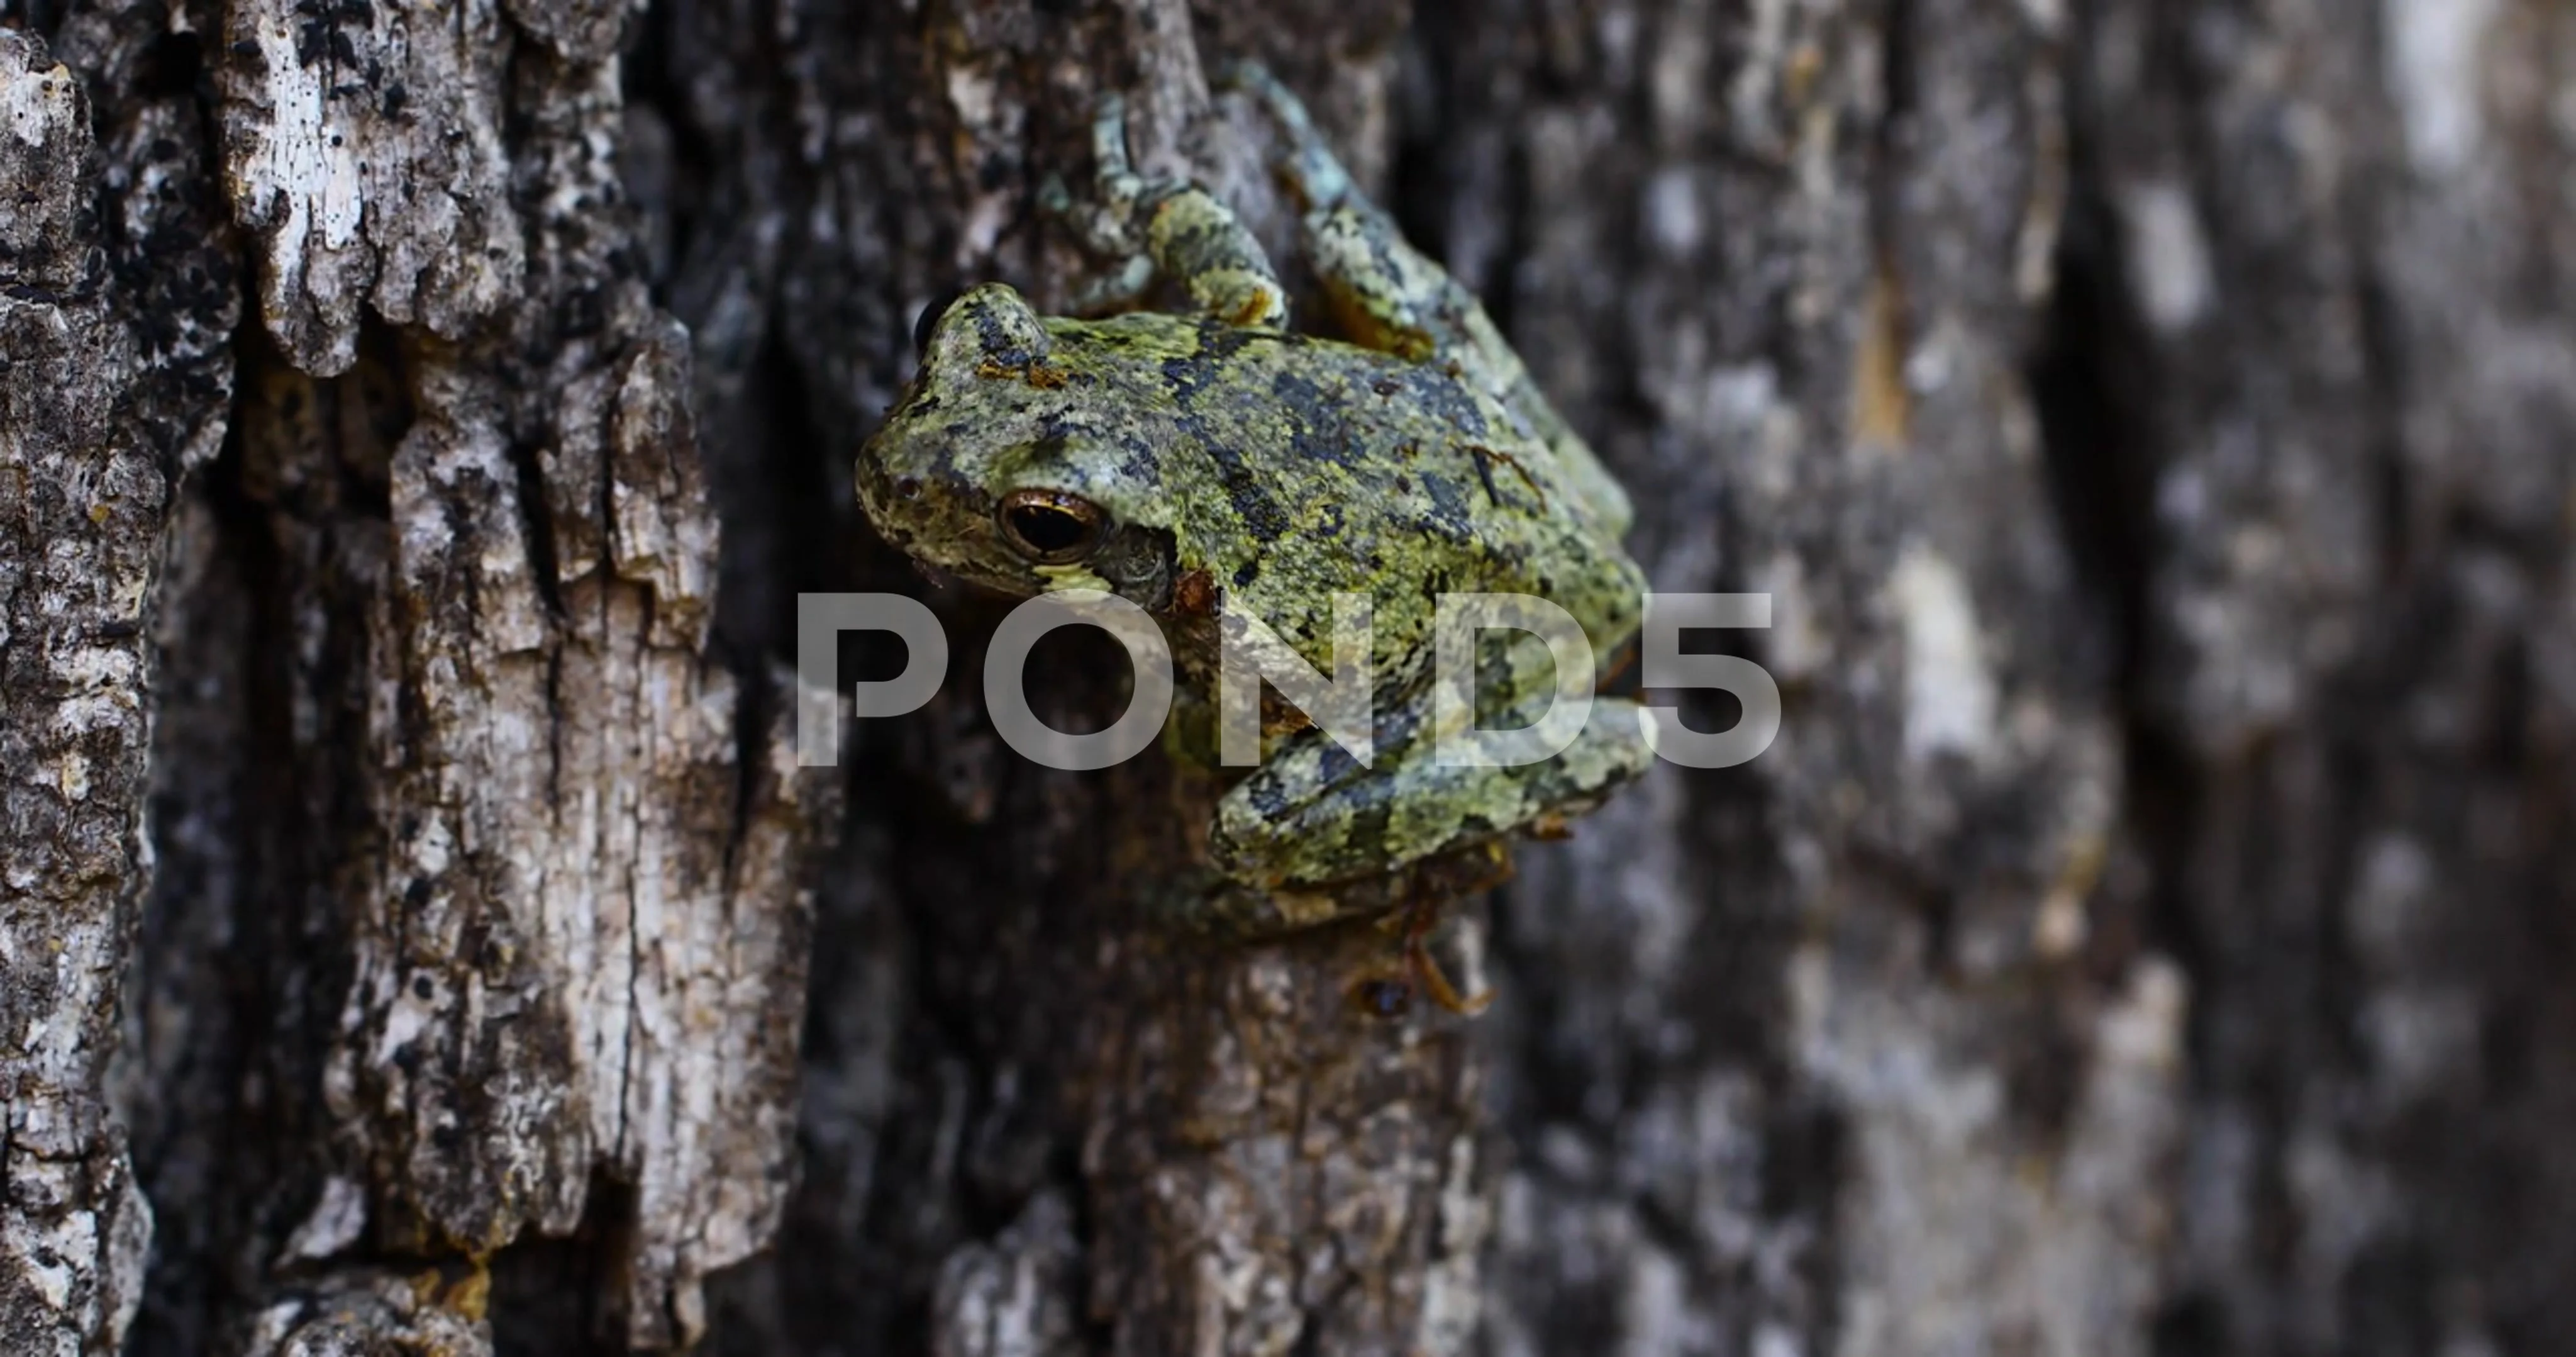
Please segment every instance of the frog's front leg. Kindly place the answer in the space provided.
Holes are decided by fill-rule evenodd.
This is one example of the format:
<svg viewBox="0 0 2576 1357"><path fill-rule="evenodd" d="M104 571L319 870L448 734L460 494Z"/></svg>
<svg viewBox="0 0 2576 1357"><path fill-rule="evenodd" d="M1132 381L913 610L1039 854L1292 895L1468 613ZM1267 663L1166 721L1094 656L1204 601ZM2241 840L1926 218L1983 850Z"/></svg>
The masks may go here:
<svg viewBox="0 0 2576 1357"><path fill-rule="evenodd" d="M1498 395L1512 395L1514 412L1531 418L1551 440L1564 429L1562 421L1529 381L1521 363L1487 318L1478 300L1433 260L1412 247L1390 215L1368 199L1326 143L1299 98L1258 63L1241 62L1220 73L1218 87L1247 93L1271 119L1284 146L1275 173L1301 210L1301 244L1336 316L1354 342L1415 360L1450 362Z"/></svg>
<svg viewBox="0 0 2576 1357"><path fill-rule="evenodd" d="M1396 750L1381 750L1371 766L1363 768L1319 727L1291 735L1256 771L1220 798L1210 836L1211 859L1225 876L1255 888L1292 892L1389 874L1430 859L1500 840L1517 831L1546 827L1597 805L1610 791L1653 766L1636 702L1596 696L1588 722L1569 748L1546 760L1512 767L1443 763L1427 734Z"/></svg>
<svg viewBox="0 0 2576 1357"><path fill-rule="evenodd" d="M1185 181L1147 178L1135 172L1127 149L1125 100L1109 93L1098 104L1092 129L1097 201L1078 206L1059 182L1051 182L1042 194L1043 204L1065 218L1093 250L1122 260L1115 270L1076 295L1074 309L1088 313L1133 308L1157 275L1178 281L1205 314L1233 325L1270 329L1283 328L1287 312L1285 291L1260 243L1225 204L1199 186Z"/></svg>

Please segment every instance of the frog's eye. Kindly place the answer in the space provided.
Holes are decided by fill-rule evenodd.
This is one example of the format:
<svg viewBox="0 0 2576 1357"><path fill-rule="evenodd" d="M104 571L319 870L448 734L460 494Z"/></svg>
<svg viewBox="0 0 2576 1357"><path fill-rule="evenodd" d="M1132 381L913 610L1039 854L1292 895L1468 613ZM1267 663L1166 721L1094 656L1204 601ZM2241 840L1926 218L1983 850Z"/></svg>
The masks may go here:
<svg viewBox="0 0 2576 1357"><path fill-rule="evenodd" d="M1060 564L1082 559L1100 543L1109 515L1095 503L1062 491L1030 489L1012 492L1001 500L998 517L1004 535L1017 552L1039 564Z"/></svg>

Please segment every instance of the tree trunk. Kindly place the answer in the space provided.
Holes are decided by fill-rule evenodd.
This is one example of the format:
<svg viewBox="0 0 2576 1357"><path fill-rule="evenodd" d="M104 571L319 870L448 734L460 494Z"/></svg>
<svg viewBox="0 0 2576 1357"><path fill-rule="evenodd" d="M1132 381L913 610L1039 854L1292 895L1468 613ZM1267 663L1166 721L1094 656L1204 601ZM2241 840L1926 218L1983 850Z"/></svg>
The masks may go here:
<svg viewBox="0 0 2576 1357"><path fill-rule="evenodd" d="M2576 671L2576 132L2576 14L2544 0L1444 0L1383 4L458 0L0 0L0 1347L39 1353L943 1353L2545 1354L2576 1328L2576 1000ZM1718 641L1765 664L1786 697L1779 741L1739 769L1659 768L1466 911L1443 954L1500 995L1486 1016L1362 1014L1347 992L1391 947L1368 925L1262 948L1213 948L1138 923L1126 888L1189 850L1212 789L1156 753L1105 773L1052 773L1007 752L981 710L981 651L1002 605L913 572L855 514L851 457L909 373L913 315L949 285L999 277L1057 308L1096 267L1033 203L1049 176L1084 182L1092 97L1125 90L1143 163L1212 181L1291 259L1253 120L1203 72L1256 56L1302 93L1361 178L1476 292L1641 508L1630 545L1660 590L1768 592L1774 625ZM950 633L951 679L923 712L853 726L838 770L796 766L789 673L800 590L918 594ZM1124 660L1050 641L1028 687L1059 727L1124 706Z"/></svg>

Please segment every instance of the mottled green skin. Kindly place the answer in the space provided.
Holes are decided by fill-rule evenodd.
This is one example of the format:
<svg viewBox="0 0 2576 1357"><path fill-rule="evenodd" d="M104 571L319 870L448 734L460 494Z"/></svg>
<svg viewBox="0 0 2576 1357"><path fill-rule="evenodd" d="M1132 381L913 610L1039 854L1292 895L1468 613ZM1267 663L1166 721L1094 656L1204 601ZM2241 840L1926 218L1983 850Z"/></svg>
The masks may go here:
<svg viewBox="0 0 2576 1357"><path fill-rule="evenodd" d="M1338 912L1330 886L1373 878L1585 808L1651 763L1632 702L1598 698L1588 732L1559 758L1510 769L1437 767L1429 746L1435 597L1444 592L1521 593L1553 600L1581 623L1600 663L1616 657L1638 629L1644 580L1618 543L1629 513L1625 497L1543 401L1475 303L1350 189L1282 90L1262 84L1296 151L1282 173L1311 205L1306 236L1347 328L1382 347L1306 337L1273 328L1281 310L1244 284L1247 238L1213 197L1184 186L1163 188L1147 246L1162 272L1189 280L1193 259L1215 260L1226 282L1198 294L1220 316L1135 313L1097 320L1040 317L1008 286L979 286L950 306L930 332L919 374L860 459L860 496L877 529L907 553L973 581L1020 595L1066 585L1113 589L1163 618L1185 686L1212 695L1218 666L1217 606L1261 618L1318 671L1332 674L1333 593L1371 594L1376 759L1364 770L1318 729L1296 729L1266 743L1263 765L1221 799L1209 844L1218 871L1255 891L1312 896L1298 907L1250 912L1265 926L1309 923ZM1031 489L1073 493L1107 510L1114 528L1078 565L1033 566L998 527L1001 498ZM1490 637L1476 699L1489 728L1523 724L1545 706L1556 682L1543 647ZM1406 305L1423 308L1432 324L1402 325ZM1253 246L1254 283L1273 279Z"/></svg>

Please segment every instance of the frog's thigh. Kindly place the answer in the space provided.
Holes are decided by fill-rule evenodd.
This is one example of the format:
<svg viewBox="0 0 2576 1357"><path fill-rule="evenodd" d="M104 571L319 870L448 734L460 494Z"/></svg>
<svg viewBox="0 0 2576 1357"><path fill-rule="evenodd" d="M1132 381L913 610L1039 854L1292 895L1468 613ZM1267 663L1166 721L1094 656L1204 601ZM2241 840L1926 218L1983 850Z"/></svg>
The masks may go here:
<svg viewBox="0 0 2576 1357"><path fill-rule="evenodd" d="M1435 261L1412 246L1384 214L1369 204L1356 201L1310 213L1302 222L1303 244L1338 319L1356 342L1416 360L1449 365L1525 419L1534 434L1552 445L1573 436L1532 382L1523 363L1471 293Z"/></svg>
<svg viewBox="0 0 2576 1357"><path fill-rule="evenodd" d="M1337 318L1353 342L1416 360L1457 361L1463 369L1482 374L1483 355L1468 351L1463 327L1444 320L1444 315L1476 303L1442 268L1408 244L1374 207L1347 203L1310 212L1302 221L1303 248Z"/></svg>
<svg viewBox="0 0 2576 1357"><path fill-rule="evenodd" d="M1216 865L1234 879L1267 886L1325 883L1396 870L1429 856L1500 837L1553 815L1581 813L1653 763L1634 701L1599 697L1584 732L1560 755L1540 763L1510 767L1443 766L1426 743L1382 754L1372 768L1361 768L1319 729L1302 731L1220 800L1210 844Z"/></svg>
<svg viewBox="0 0 2576 1357"><path fill-rule="evenodd" d="M1406 242L1383 213L1361 201L1308 214L1303 227L1305 247L1338 321L1354 342L1413 360L1448 366L1502 403L1551 454L1578 493L1613 535L1624 530L1632 514L1626 495L1536 385L1522 362L1474 296L1439 265Z"/></svg>

